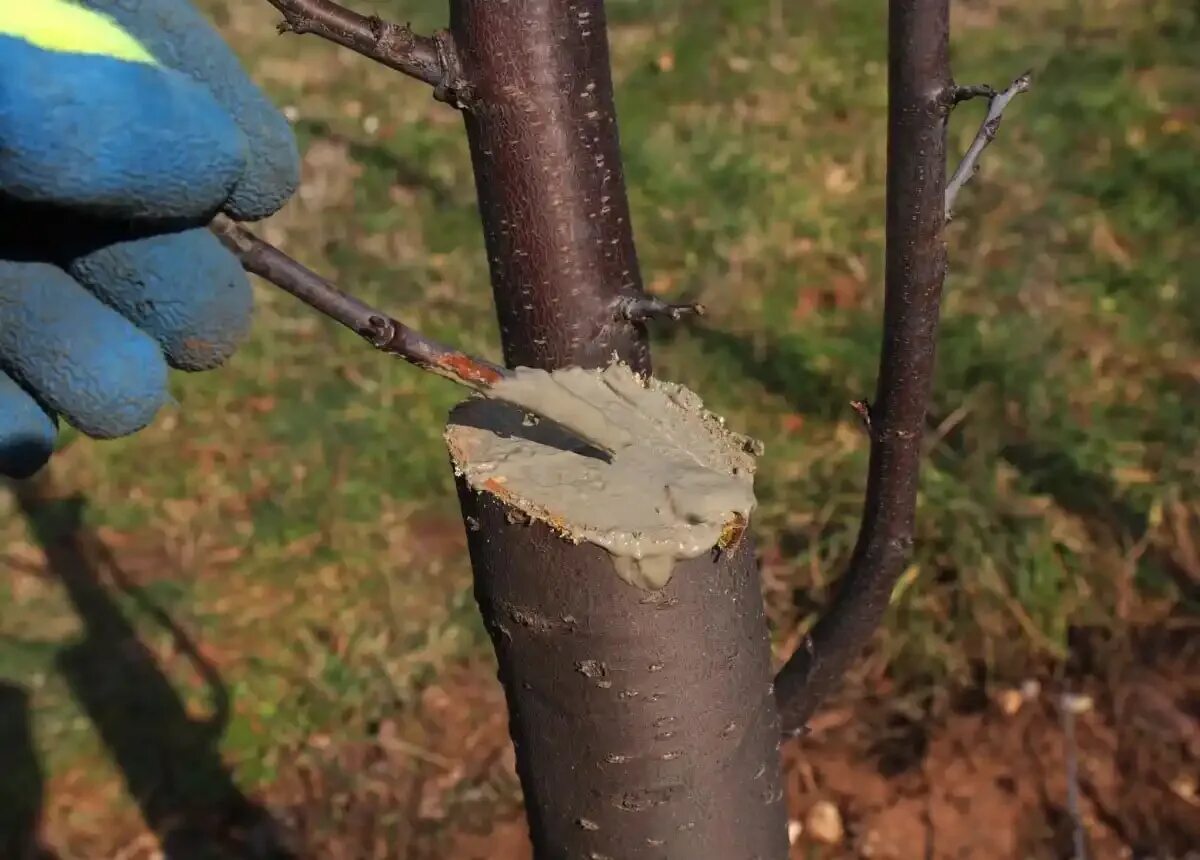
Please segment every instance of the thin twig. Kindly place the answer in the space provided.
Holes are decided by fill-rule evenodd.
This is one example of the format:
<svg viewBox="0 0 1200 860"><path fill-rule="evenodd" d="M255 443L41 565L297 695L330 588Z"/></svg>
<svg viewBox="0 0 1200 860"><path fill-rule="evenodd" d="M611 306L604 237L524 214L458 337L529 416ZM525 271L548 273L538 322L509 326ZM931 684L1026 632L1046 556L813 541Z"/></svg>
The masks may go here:
<svg viewBox="0 0 1200 860"><path fill-rule="evenodd" d="M947 183L945 194L945 218L948 223L953 218L953 208L958 194L976 173L981 154L995 138L1006 108L1016 96L1027 91L1032 83L1031 72L1027 72L1014 80L1008 88L1000 92L991 91L987 113L973 141ZM955 102L978 95L987 93L991 87L958 87L955 91Z"/></svg>
<svg viewBox="0 0 1200 860"><path fill-rule="evenodd" d="M314 34L438 88L441 93L457 88L457 64L447 46L445 38L433 38L415 34L409 27L352 11L330 0L268 0L285 18L278 28L281 33Z"/></svg>
<svg viewBox="0 0 1200 860"><path fill-rule="evenodd" d="M379 351L398 356L421 368L481 392L508 374L504 369L485 360L471 356L428 338L356 298L341 291L327 280L225 216L218 214L209 227L227 248L238 257L244 268L297 297L308 305L358 334Z"/></svg>
<svg viewBox="0 0 1200 860"><path fill-rule="evenodd" d="M678 321L685 316L703 316L706 312L705 305L698 303L668 303L656 297L647 295L627 295L616 300L616 313L620 318L633 322L643 322L653 319L667 319Z"/></svg>

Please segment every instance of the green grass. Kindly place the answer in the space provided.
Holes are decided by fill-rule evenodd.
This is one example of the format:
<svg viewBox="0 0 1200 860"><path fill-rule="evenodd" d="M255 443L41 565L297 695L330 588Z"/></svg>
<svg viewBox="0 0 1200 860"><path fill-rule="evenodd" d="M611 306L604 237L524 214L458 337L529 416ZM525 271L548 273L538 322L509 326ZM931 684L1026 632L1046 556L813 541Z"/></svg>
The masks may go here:
<svg viewBox="0 0 1200 860"><path fill-rule="evenodd" d="M1036 87L1016 101L949 231L951 260L932 420L935 431L922 482L917 550L875 652L901 687L970 685L981 667L998 682L1061 666L1073 626L1120 631L1196 611L1194 580L1188 597L1186 540L1200 540L1200 139L1197 129L1200 21L1189 4L1140 0L955 3L954 61L959 80L1001 83L1032 66ZM270 781L294 748L316 731L352 737L381 716L403 710L448 661L487 649L474 611L440 426L458 391L377 354L280 294L260 285L258 323L248 346L221 372L174 379L178 404L139 437L102 444L72 438L54 466L59 484L87 500L81 515L164 609L189 630L228 684L234 709L219 746L245 785ZM757 523L777 638L810 621L852 548L864 482L867 445L846 402L873 391L881 309L885 75L881 4L612 0L610 12L622 141L645 281L657 292L704 301L712 311L704 324L655 335L657 372L693 387L735 427L764 439ZM267 4L207 0L249 67L280 104L296 108L307 189L266 230L297 257L418 327L476 352L499 355L466 144L458 118L420 85L310 39L276 38ZM15 574L0 578L0 678L31 689L37 740L52 779L93 768L103 749L55 662L79 637L80 620L55 583L35 574L44 565L27 522L12 504L0 508L0 540ZM119 602L184 699L204 709L207 689L153 619L123 597ZM440 4L392 1L357 5L428 30L440 24ZM983 107L966 105L954 116L952 149L963 150Z"/></svg>

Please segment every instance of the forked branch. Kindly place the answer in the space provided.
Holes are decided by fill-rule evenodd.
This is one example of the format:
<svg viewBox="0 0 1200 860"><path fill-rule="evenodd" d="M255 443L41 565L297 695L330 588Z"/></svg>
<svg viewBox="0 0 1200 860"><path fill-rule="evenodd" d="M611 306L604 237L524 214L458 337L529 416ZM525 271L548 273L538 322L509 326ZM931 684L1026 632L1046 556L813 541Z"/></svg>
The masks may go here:
<svg viewBox="0 0 1200 860"><path fill-rule="evenodd" d="M417 35L409 27L355 12L329 0L268 0L285 18L278 28L282 32L314 34L438 88L439 98L449 102L448 92L462 88L456 57L448 34L440 33L433 37Z"/></svg>
<svg viewBox="0 0 1200 860"><path fill-rule="evenodd" d="M357 333L378 350L398 356L421 368L479 391L483 391L508 373L504 369L485 360L471 356L432 340L356 298L341 291L329 281L225 216L218 214L209 227L227 248L238 257L244 268L295 296L319 312Z"/></svg>
<svg viewBox="0 0 1200 860"><path fill-rule="evenodd" d="M888 607L895 583L907 565L913 541L922 438L932 383L946 256L943 233L956 196L974 172L983 151L994 137L1007 104L1031 85L1027 73L999 94L987 86L956 87L951 80L948 56L949 0L891 0L889 7L889 73L884 334L875 402L856 401L854 405L872 438L867 489L859 534L848 569L839 583L831 605L776 677L776 693L784 731L802 733L808 718L868 642ZM969 150L947 184L945 172L947 119L954 104L980 96L990 99L987 115Z"/></svg>
<svg viewBox="0 0 1200 860"><path fill-rule="evenodd" d="M811 714L868 642L886 611L894 584L908 563L913 537L922 433L931 386L941 294L946 262L943 238L947 119L958 95L951 79L948 56L949 0L890 0L889 11L888 125L884 334L875 401L857 407L869 431L871 447L867 489L859 534L850 563L825 614L776 677L776 694L785 733L802 733Z"/></svg>
<svg viewBox="0 0 1200 860"><path fill-rule="evenodd" d="M986 95L989 100L988 111L968 150L948 181L945 194L944 217L947 222L953 218L953 208L959 193L977 172L980 156L995 138L1006 108L1015 97L1029 89L1032 81L1029 71L1014 80L1008 88L999 92L987 86L957 88L955 92L956 101L961 101L976 95Z"/></svg>

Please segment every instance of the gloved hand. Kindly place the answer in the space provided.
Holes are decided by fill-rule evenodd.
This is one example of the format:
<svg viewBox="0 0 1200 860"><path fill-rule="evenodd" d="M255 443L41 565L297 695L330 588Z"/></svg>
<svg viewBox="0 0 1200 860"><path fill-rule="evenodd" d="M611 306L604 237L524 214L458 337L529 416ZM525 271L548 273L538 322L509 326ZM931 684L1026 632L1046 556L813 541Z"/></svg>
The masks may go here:
<svg viewBox="0 0 1200 860"><path fill-rule="evenodd" d="M244 221L266 217L287 201L298 181L297 147L287 122L246 77L229 48L185 0L0 0L0 473L22 478L39 469L52 452L59 416L90 437L103 438L131 434L148 424L166 399L167 365L189 371L213 368L227 358L248 329L252 295L240 265L203 226L219 210Z"/></svg>

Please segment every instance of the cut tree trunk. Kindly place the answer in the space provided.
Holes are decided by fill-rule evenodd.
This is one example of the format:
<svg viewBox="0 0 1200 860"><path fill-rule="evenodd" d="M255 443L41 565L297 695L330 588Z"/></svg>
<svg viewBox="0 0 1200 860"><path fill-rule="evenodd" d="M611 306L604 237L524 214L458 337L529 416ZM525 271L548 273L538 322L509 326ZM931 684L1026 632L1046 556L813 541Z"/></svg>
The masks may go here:
<svg viewBox="0 0 1200 860"><path fill-rule="evenodd" d="M672 581L660 592L646 592L618 580L607 552L589 543L571 545L542 524L513 525L512 510L492 495L474 493L460 481L460 500L471 525L468 536L478 601L495 647L510 710L510 725L536 856L550 858L678 858L682 860L781 860L787 850L778 750L781 735L770 679L769 645L752 539L745 537L715 565L708 556L678 563Z"/></svg>
<svg viewBox="0 0 1200 860"><path fill-rule="evenodd" d="M771 682L770 649L752 543L747 535L730 551L680 563L665 590L647 592L620 579L608 554L592 543L574 544L512 510L493 494L473 491L460 481L478 603L497 653L535 853L540 858L739 860L779 860L788 852L778 758L779 729ZM602 0L452 0L451 33L469 91L462 100L506 361L509 366L602 368L616 356L643 374L651 371L646 332L620 315L620 299L642 294L620 157Z"/></svg>

